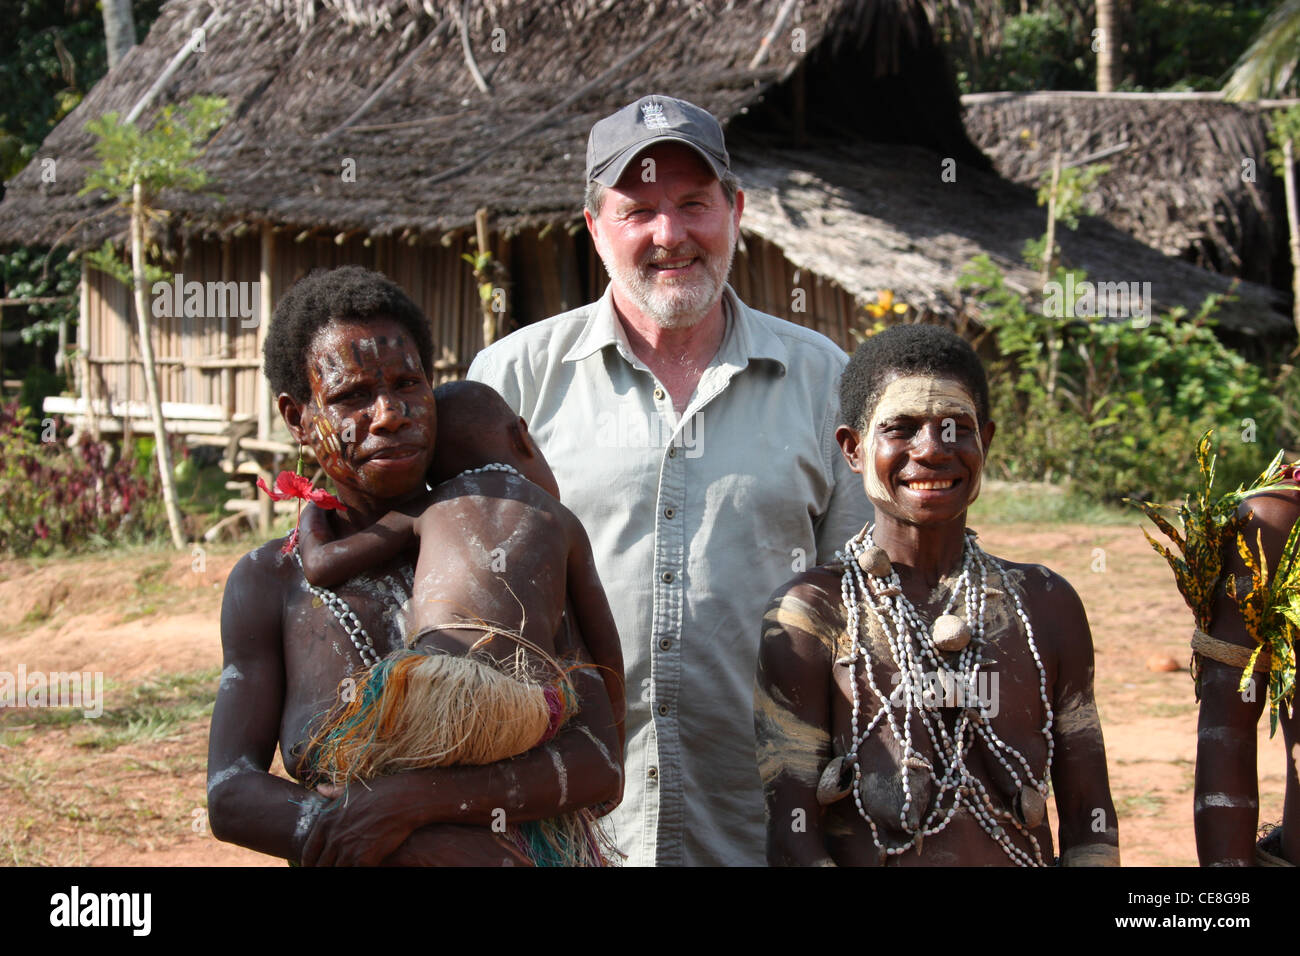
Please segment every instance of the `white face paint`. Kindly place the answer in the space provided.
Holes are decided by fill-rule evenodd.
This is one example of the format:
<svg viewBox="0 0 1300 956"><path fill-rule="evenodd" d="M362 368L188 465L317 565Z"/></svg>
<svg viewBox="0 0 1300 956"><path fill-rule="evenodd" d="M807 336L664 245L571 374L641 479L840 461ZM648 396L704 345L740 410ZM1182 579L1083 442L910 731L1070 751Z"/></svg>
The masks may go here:
<svg viewBox="0 0 1300 956"><path fill-rule="evenodd" d="M980 450L980 466L971 477L971 488L967 504L973 503L979 492L985 451L983 447L976 404L968 389L954 378L923 375L911 375L897 377L887 385L877 404L866 433L866 453L864 461L867 495L871 497L896 503L896 499L877 472L876 455L879 439L879 425L899 416L920 419L969 417L975 424L975 440Z"/></svg>

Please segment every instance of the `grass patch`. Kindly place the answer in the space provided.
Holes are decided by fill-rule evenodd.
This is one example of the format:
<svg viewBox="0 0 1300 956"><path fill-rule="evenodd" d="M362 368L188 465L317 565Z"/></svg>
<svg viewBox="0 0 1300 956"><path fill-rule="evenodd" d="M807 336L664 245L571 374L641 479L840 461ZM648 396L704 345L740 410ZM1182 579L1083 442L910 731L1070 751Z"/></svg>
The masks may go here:
<svg viewBox="0 0 1300 956"><path fill-rule="evenodd" d="M1039 483L1018 483L987 481L982 486L980 496L968 511L968 524L1087 524L1117 526L1139 523L1141 513L1132 508L1122 508L1097 502L1069 492L1061 487Z"/></svg>
<svg viewBox="0 0 1300 956"><path fill-rule="evenodd" d="M77 746L94 749L114 749L128 743L169 739L191 722L210 717L215 701L220 671L212 669L188 674L166 675L134 685L127 693L125 702L118 706L106 707L102 716L90 723L92 731L76 740ZM105 699L112 699L106 688Z"/></svg>
<svg viewBox="0 0 1300 956"><path fill-rule="evenodd" d="M1164 812L1165 798L1149 793L1140 793L1122 796L1115 800L1116 813L1118 817L1155 817Z"/></svg>
<svg viewBox="0 0 1300 956"><path fill-rule="evenodd" d="M76 729L75 746L88 749L110 750L133 742L168 740L193 721L210 717L215 700L220 670L211 669L198 672L164 675L124 688L107 681L103 694L104 712L99 718L87 719L80 708L21 708L0 710L0 743L12 746L31 736L32 732L54 729Z"/></svg>

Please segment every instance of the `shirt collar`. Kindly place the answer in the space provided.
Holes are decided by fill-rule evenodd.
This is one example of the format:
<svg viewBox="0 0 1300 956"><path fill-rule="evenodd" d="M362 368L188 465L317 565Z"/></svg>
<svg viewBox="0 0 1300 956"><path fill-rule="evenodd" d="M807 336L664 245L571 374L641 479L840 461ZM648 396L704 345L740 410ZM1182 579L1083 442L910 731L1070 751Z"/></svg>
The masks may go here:
<svg viewBox="0 0 1300 956"><path fill-rule="evenodd" d="M714 361L743 367L756 360L768 360L776 363L784 374L788 360L788 352L782 340L738 298L728 283L723 292L724 314L728 319L723 341ZM607 287L590 316L582 333L563 358L564 363L580 361L612 345L627 362L632 363L634 359L624 330L618 319L613 305L611 288Z"/></svg>

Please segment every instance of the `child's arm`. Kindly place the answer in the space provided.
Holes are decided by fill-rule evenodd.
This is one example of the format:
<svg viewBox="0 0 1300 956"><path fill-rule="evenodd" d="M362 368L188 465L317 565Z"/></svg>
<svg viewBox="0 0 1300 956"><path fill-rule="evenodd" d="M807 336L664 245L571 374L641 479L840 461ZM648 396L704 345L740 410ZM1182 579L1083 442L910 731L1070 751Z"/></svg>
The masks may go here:
<svg viewBox="0 0 1300 956"><path fill-rule="evenodd" d="M568 593L574 612L577 629L602 677L609 697L611 709L617 729L620 754L624 751L626 706L625 691L625 673L621 643L608 601L596 569L588 536L577 518L573 516L566 576Z"/></svg>
<svg viewBox="0 0 1300 956"><path fill-rule="evenodd" d="M376 566L391 560L409 547L415 536L415 517L402 511L392 511L368 527L336 541L324 509L308 503L301 516L299 528L299 544L304 574L308 581L317 587L334 588Z"/></svg>
<svg viewBox="0 0 1300 956"><path fill-rule="evenodd" d="M1054 685L1049 688L1053 711L1054 757L1051 776L1058 812L1060 862L1062 866L1118 866L1120 862L1117 820L1110 791L1104 743L1094 692L1094 650L1086 613L1073 587L1056 573L1041 579L1030 600L1030 620L1036 623L1035 636L1041 649L1049 638L1053 641L1057 665Z"/></svg>

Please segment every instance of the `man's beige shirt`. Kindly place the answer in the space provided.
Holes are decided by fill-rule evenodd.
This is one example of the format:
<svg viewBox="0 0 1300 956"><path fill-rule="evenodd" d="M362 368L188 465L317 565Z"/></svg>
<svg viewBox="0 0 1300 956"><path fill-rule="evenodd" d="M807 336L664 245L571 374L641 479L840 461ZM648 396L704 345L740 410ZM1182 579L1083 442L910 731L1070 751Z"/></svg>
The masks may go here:
<svg viewBox="0 0 1300 956"><path fill-rule="evenodd" d="M852 474L836 446L838 380L848 356L817 332L748 308L728 286L723 296L727 325L721 345L680 418L669 394L632 352L608 291L598 302L519 330L479 354L467 376L495 387L527 422L556 475L563 501L585 525L626 655L628 709L625 798L608 820L630 865L762 865L765 860L764 804L755 758L753 691L761 617L772 592L795 574L830 559L871 515L859 475Z"/></svg>

